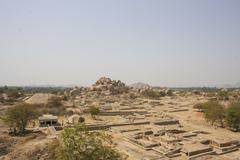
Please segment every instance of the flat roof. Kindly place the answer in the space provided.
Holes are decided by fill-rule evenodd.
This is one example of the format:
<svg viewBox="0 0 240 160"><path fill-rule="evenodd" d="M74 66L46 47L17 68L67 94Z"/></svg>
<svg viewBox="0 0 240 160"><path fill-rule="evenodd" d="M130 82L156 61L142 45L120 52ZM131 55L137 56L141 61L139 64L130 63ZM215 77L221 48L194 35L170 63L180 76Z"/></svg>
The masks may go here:
<svg viewBox="0 0 240 160"><path fill-rule="evenodd" d="M58 118L59 117L55 116L48 114L49 115L44 115L38 118L40 120L57 120Z"/></svg>

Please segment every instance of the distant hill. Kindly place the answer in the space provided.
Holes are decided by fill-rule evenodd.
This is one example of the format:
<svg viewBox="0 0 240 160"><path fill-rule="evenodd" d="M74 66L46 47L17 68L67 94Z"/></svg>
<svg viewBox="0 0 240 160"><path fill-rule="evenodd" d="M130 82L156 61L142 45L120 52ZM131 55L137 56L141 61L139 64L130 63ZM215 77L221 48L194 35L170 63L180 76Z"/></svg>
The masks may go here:
<svg viewBox="0 0 240 160"><path fill-rule="evenodd" d="M134 88L139 89L150 88L152 87L148 84L146 84L141 82L137 82L139 83L135 83L128 86Z"/></svg>
<svg viewBox="0 0 240 160"><path fill-rule="evenodd" d="M238 84L237 82L234 86L234 88L240 88L240 81Z"/></svg>
<svg viewBox="0 0 240 160"><path fill-rule="evenodd" d="M240 88L240 81L239 83L233 84L227 84L220 86L217 87L222 88Z"/></svg>

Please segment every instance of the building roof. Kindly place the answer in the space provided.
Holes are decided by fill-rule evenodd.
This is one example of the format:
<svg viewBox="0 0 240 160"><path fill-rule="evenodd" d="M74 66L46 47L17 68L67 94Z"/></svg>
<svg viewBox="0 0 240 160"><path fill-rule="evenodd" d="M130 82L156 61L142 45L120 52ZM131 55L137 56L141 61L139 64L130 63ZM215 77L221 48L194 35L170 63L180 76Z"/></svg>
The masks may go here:
<svg viewBox="0 0 240 160"><path fill-rule="evenodd" d="M54 116L50 114L45 114L47 115L44 115L38 118L40 120L57 120L59 118L56 116Z"/></svg>

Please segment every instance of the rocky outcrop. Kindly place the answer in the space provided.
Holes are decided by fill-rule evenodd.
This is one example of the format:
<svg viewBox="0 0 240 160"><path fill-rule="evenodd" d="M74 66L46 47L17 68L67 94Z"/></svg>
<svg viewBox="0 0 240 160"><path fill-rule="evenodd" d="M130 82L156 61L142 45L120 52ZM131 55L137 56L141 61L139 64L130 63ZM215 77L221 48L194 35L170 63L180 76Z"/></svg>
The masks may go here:
<svg viewBox="0 0 240 160"><path fill-rule="evenodd" d="M105 77L103 77L99 79L96 83L92 85L91 90L94 91L99 91L103 92L104 91L108 91L112 94L120 94L126 92L128 89L124 83L119 80L118 81L114 80L110 80L112 79Z"/></svg>

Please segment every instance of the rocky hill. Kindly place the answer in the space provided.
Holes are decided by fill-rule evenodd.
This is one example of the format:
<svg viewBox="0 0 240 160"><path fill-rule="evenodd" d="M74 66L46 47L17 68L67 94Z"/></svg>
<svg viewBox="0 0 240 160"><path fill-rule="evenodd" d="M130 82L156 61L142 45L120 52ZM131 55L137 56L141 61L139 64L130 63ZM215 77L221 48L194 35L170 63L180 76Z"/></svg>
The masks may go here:
<svg viewBox="0 0 240 160"><path fill-rule="evenodd" d="M117 80L110 80L112 79L105 77L100 78L95 84L94 83L90 89L93 91L108 91L112 94L119 94L124 92L127 91L128 87L122 82L120 80L116 81Z"/></svg>

